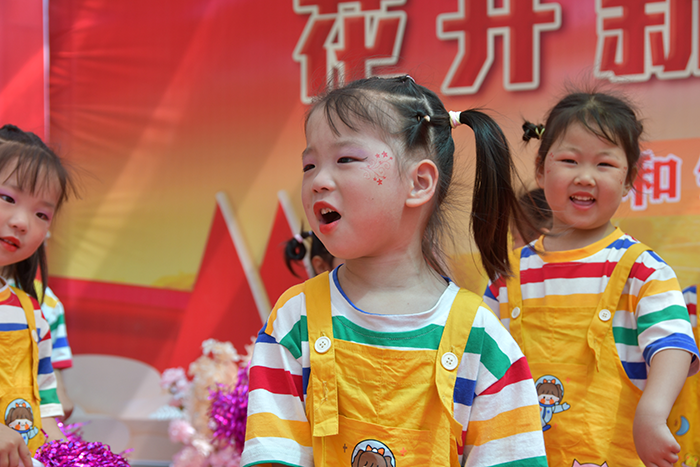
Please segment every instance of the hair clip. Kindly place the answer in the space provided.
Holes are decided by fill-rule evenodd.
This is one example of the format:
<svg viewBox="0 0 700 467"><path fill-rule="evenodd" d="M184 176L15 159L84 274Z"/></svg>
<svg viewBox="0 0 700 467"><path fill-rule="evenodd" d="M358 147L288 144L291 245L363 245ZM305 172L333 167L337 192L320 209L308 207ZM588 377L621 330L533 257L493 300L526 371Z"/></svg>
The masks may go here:
<svg viewBox="0 0 700 467"><path fill-rule="evenodd" d="M303 238L300 234L295 234L294 237L294 239L298 241L299 243L303 243L304 239Z"/></svg>
<svg viewBox="0 0 700 467"><path fill-rule="evenodd" d="M424 117L423 115L423 120L427 121L425 122L430 122L431 120L430 116L429 115L425 115Z"/></svg>
<svg viewBox="0 0 700 467"><path fill-rule="evenodd" d="M544 135L545 128L544 126L539 126L535 128L535 132L537 135L539 140L540 138L541 140L543 133Z"/></svg>
<svg viewBox="0 0 700 467"><path fill-rule="evenodd" d="M457 111L449 111L450 123L450 125L453 129L461 124L460 118L461 112Z"/></svg>
<svg viewBox="0 0 700 467"><path fill-rule="evenodd" d="M415 84L416 83L415 79L411 76L407 74L406 73L405 78L406 78L410 80Z"/></svg>

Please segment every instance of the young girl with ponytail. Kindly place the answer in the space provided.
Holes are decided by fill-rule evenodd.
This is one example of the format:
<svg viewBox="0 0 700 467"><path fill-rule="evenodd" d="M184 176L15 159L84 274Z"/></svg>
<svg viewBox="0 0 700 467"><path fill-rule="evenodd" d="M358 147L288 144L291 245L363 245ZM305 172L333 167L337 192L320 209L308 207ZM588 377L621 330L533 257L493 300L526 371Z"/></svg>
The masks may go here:
<svg viewBox="0 0 700 467"><path fill-rule="evenodd" d="M302 201L311 229L334 256L345 259L343 265L288 290L279 300L256 341L250 372L250 390L246 440L240 465L333 466L546 466L536 393L526 361L515 342L477 295L460 288L448 279L442 247L448 220L445 210L450 191L454 159L453 128L464 123L474 131L477 157L471 226L485 269L491 278L508 272L508 232L511 212L519 207L511 183L512 164L506 138L493 120L479 111L448 112L435 93L404 77L362 79L327 93L316 101L306 117L306 147L302 154Z"/></svg>

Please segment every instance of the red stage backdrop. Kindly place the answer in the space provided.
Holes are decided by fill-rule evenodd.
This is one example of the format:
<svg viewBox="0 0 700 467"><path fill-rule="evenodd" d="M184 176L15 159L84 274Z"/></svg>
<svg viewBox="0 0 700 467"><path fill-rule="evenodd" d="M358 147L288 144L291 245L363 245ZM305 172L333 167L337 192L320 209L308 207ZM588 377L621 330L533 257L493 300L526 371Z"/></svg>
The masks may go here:
<svg viewBox="0 0 700 467"><path fill-rule="evenodd" d="M699 2L680 0L363 0L351 2L324 0L149 0L51 0L49 13L50 49L50 142L79 168L84 197L69 203L56 224L50 247L52 284L66 303L68 328L75 353L106 353L136 358L162 369L189 363L204 336L231 339L241 352L282 289L295 281L277 258L282 240L293 232L285 216L302 223L299 197L304 111L322 84L375 74L407 73L441 95L449 109L490 108L510 139L525 180L533 178L533 148L519 142L522 117L541 122L547 109L564 93L566 84L591 85L622 91L637 103L646 121L645 158L635 192L622 205L616 221L627 231L654 247L676 270L683 286L700 282L700 105ZM1 112L12 102L35 107L30 120L5 112L3 118L42 130L40 3L2 0L0 5L27 6L8 27L13 8L1 11L3 60L18 60L11 72L0 70ZM484 285L466 242L456 254L456 280L479 293ZM471 132L456 130L459 169L468 180L472 171ZM222 191L241 230L235 238L221 219L215 193ZM26 41L12 40L28 51L8 50L9 27L22 28L30 22L35 33ZM292 214L283 214L277 194L281 189L290 194ZM37 86L20 97L16 90L31 83Z"/></svg>

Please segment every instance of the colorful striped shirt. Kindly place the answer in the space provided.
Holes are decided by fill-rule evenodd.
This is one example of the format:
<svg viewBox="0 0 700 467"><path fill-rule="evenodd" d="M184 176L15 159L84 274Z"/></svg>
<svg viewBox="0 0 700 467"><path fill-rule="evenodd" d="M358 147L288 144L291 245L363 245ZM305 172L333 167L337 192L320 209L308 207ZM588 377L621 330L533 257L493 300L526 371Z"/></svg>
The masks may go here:
<svg viewBox="0 0 700 467"><path fill-rule="evenodd" d="M697 319L697 285L693 285L683 290L683 294L686 305L688 309L691 324L693 328L697 328L698 324Z"/></svg>
<svg viewBox="0 0 700 467"><path fill-rule="evenodd" d="M72 367L72 352L68 342L64 308L62 303L50 288L47 286L44 297L42 302L42 282L38 280L34 280L34 285L41 304L41 308L45 318L49 324L51 333L52 347L52 354L51 358L52 364L55 369L64 369ZM16 286L13 280L9 278L8 283L12 286Z"/></svg>
<svg viewBox="0 0 700 467"><path fill-rule="evenodd" d="M613 317L613 335L619 357L628 377L637 387L644 390L650 361L657 352L667 349L683 349L694 355L689 375L695 374L700 367L697 348L681 290L674 272L654 251L646 251L635 261ZM522 249L520 260L521 291L524 306L566 306L572 303L594 307L598 304L613 270L622 256L630 246L638 241L618 229L601 240L584 248L566 251L535 253L538 239ZM500 316L508 316L508 295L506 283L502 277L488 285L484 297L485 303L494 310L500 310ZM501 320L508 329L510 319L506 318Z"/></svg>
<svg viewBox="0 0 700 467"><path fill-rule="evenodd" d="M42 418L59 416L63 415L63 410L56 392L56 381L51 360L52 348L50 328L42 313L37 301L31 298L34 309L35 319L37 330L38 356L39 360L37 383L39 387L39 394L41 399L40 410ZM7 283L0 288L0 331L14 331L28 329L28 325L24 311L18 298Z"/></svg>
<svg viewBox="0 0 700 467"><path fill-rule="evenodd" d="M463 427L464 448L459 448L460 461L466 457L467 466L547 466L535 389L526 361L516 343L487 308L479 307L459 368L454 391L454 417ZM256 342L250 369L250 385L246 439L240 465L249 466L274 462L292 466L314 466L310 429L305 409L310 370L310 355L306 318L306 299L302 286L295 286L281 297ZM371 314L356 308L344 294L338 282L336 269L330 276L333 337L365 346L410 351L437 350L452 303L459 289L452 282L432 309L416 314ZM410 375L406 375L406 384L410 384Z"/></svg>

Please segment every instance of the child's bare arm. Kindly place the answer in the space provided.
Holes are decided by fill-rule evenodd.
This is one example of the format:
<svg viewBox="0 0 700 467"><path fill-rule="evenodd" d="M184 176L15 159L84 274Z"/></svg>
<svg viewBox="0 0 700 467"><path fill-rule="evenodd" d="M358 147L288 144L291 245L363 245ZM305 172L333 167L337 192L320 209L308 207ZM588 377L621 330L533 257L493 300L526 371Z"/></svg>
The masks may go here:
<svg viewBox="0 0 700 467"><path fill-rule="evenodd" d="M20 434L16 431L4 425L0 424L0 467L16 467L20 466L27 467L32 467L32 461L31 454Z"/></svg>
<svg viewBox="0 0 700 467"><path fill-rule="evenodd" d="M61 431L58 426L55 418L51 417L42 417L42 427L47 436L47 443L54 440L65 439L65 435Z"/></svg>
<svg viewBox="0 0 700 467"><path fill-rule="evenodd" d="M680 447L673 437L666 423L672 407L687 377L692 356L688 352L678 349L666 349L657 353L652 359L645 389L636 410L633 428L633 435L637 452L645 466L672 467L677 460Z"/></svg>

